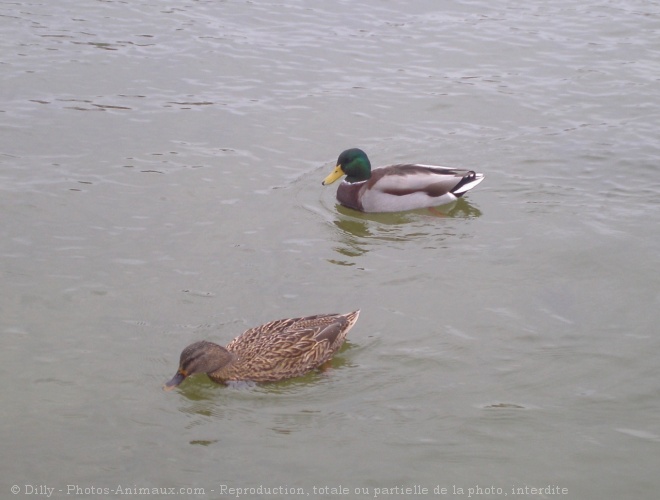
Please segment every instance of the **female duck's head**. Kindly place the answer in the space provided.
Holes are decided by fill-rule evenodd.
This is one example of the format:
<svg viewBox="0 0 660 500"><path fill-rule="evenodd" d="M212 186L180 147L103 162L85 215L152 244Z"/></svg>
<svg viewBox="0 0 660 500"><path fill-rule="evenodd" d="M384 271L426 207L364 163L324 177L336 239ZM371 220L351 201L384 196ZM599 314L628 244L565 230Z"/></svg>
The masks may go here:
<svg viewBox="0 0 660 500"><path fill-rule="evenodd" d="M211 342L205 341L200 341L190 345L183 350L181 354L179 367L174 377L165 384L163 389L167 390L171 390L176 387L187 377L199 373L212 373L222 368L230 363L234 359L234 355L223 347Z"/></svg>

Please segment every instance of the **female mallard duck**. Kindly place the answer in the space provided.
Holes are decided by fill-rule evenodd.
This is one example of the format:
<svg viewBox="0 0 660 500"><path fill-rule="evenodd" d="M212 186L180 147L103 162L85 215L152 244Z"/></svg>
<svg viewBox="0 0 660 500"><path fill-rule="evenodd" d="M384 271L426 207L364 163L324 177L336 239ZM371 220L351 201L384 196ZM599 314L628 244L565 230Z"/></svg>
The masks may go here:
<svg viewBox="0 0 660 500"><path fill-rule="evenodd" d="M403 211L437 206L453 202L482 181L485 175L469 170L463 170L437 166L414 164L399 164L373 169L365 152L355 148L342 152L338 158L334 171L323 180L322 184L327 186L346 174L346 179L341 183L337 191L337 199L342 205L364 212L388 212Z"/></svg>
<svg viewBox="0 0 660 500"><path fill-rule="evenodd" d="M210 379L218 383L233 381L273 382L300 376L318 367L332 358L342 345L348 332L358 319L359 310L345 314L325 314L299 318L276 320L248 330L237 337L225 347L206 341L200 341L187 346L181 354L179 367L174 377L164 385L164 390L170 390L179 385L186 377L199 373L206 373Z"/></svg>

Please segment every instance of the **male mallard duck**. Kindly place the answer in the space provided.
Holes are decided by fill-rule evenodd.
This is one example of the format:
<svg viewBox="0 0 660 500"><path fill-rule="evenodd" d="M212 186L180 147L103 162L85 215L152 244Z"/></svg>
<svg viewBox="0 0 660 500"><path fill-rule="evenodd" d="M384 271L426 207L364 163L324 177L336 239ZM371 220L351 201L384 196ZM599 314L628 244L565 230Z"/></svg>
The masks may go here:
<svg viewBox="0 0 660 500"><path fill-rule="evenodd" d="M355 148L342 152L338 158L337 165L331 174L324 179L322 184L327 186L346 174L346 179L341 183L337 191L337 199L342 205L364 212L395 212L437 206L453 202L482 181L485 175L469 170L463 170L439 166L412 164L400 164L372 169L365 151Z"/></svg>
<svg viewBox="0 0 660 500"><path fill-rule="evenodd" d="M342 345L348 332L358 319L359 310L345 314L325 314L299 318L277 320L249 329L237 337L225 347L206 341L199 341L188 346L181 353L179 367L174 377L164 385L164 390L170 390L179 385L186 377L199 373L206 373L210 379L218 383L233 381L273 382L300 376L318 367L332 358Z"/></svg>

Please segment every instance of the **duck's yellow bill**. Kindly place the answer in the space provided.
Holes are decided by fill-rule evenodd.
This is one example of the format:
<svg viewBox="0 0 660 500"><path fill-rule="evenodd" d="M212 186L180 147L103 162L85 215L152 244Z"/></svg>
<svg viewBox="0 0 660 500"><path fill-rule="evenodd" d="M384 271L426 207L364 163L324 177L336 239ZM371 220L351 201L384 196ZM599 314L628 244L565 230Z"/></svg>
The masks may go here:
<svg viewBox="0 0 660 500"><path fill-rule="evenodd" d="M333 183L344 175L344 173L340 165L337 165L333 171L322 181L322 185L327 185Z"/></svg>

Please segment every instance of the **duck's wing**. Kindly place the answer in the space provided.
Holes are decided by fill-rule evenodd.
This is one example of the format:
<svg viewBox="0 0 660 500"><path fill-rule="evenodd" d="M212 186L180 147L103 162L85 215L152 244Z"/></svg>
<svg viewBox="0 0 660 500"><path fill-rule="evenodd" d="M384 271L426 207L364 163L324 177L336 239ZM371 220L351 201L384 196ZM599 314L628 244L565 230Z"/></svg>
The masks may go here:
<svg viewBox="0 0 660 500"><path fill-rule="evenodd" d="M248 329L227 345L227 349L237 344L245 344L257 342L266 342L265 337L294 336L299 333L311 331L319 334L326 326L333 324L351 323L349 329L355 322L359 314L359 310L345 314L322 314L310 316L294 318L286 318L272 321L259 326Z"/></svg>
<svg viewBox="0 0 660 500"><path fill-rule="evenodd" d="M396 196L403 196L418 193L424 193L430 197L437 198L449 193L459 196L475 186L483 180L483 175L470 170L464 170L432 165L412 164L402 164L374 169L369 184L369 189Z"/></svg>
<svg viewBox="0 0 660 500"><path fill-rule="evenodd" d="M227 349L237 354L241 360L235 368L247 374L246 378L256 381L280 380L304 374L328 360L342 345L348 332L356 322L359 315L359 310L345 314L326 314L297 318L291 318L273 321L246 331L227 345Z"/></svg>

